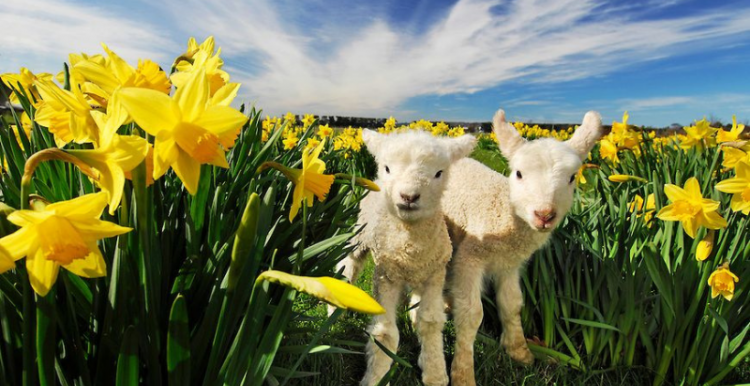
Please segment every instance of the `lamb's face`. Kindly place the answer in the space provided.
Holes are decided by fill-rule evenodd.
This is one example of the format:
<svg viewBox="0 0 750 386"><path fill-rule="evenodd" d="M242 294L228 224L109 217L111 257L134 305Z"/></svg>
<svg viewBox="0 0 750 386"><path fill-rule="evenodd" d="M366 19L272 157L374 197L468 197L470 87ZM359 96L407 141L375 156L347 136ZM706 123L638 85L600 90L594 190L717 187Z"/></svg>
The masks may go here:
<svg viewBox="0 0 750 386"><path fill-rule="evenodd" d="M511 172L509 176L510 200L516 215L526 221L531 228L541 232L550 232L568 212L572 204L575 185L575 175L591 149L603 134L600 115L595 112L588 112L584 117L583 122L570 140L563 142L548 138L527 142L518 133L515 128L505 121L505 113L499 109L493 120L493 127L502 153L509 161Z"/></svg>
<svg viewBox="0 0 750 386"><path fill-rule="evenodd" d="M366 129L363 133L363 139L369 150L375 157L378 164L378 182L389 212L405 221L416 221L433 216L440 208L440 202L448 175L450 163L470 153L475 144L475 139L469 135L454 139L434 137L428 133L415 131L383 135Z"/></svg>
<svg viewBox="0 0 750 386"><path fill-rule="evenodd" d="M563 143L552 139L540 139L525 144L517 151L510 161L511 172L509 176L510 200L517 216L525 220L532 228L542 232L552 231L570 209L573 200L575 184L575 176L581 165L581 161L577 154L569 147Z"/></svg>

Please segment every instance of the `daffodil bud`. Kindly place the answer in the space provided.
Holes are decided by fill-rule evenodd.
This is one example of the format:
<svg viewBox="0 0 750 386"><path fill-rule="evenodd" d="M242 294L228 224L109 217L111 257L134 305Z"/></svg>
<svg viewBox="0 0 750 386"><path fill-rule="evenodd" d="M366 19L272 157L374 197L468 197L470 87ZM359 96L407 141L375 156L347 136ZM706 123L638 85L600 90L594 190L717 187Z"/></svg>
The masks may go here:
<svg viewBox="0 0 750 386"><path fill-rule="evenodd" d="M245 208L239 226L235 235L228 278L227 288L229 292L235 288L248 255L250 254L254 244L257 231L258 214L260 209L260 201L259 197L256 193L252 193Z"/></svg>
<svg viewBox="0 0 750 386"><path fill-rule="evenodd" d="M709 230L706 235L699 243L697 247L696 254L696 259L699 261L705 261L710 255L712 251L714 245L715 235L715 230Z"/></svg>

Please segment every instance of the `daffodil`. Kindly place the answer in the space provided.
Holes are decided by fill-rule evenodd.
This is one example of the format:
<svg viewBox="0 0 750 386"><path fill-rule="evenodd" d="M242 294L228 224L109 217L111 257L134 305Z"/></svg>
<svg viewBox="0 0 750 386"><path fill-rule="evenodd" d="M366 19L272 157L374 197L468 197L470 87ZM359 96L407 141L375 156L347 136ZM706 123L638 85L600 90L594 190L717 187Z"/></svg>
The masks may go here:
<svg viewBox="0 0 750 386"><path fill-rule="evenodd" d="M340 280L330 277L310 277L294 275L279 271L270 270L260 274L256 280L256 284L265 281L281 284L295 289L313 296L339 308L370 314L383 314L385 311L382 306L365 292L355 286Z"/></svg>
<svg viewBox="0 0 750 386"><path fill-rule="evenodd" d="M311 125L312 125L315 120L315 119L314 115L310 114L305 114L303 117L302 121L303 125L305 128L310 126Z"/></svg>
<svg viewBox="0 0 750 386"><path fill-rule="evenodd" d="M157 64L149 60L140 60L138 68L134 69L124 60L102 43L103 48L108 56L103 64L98 61L90 60L81 60L73 66L73 70L84 80L81 85L81 90L103 107L107 107L110 98L120 87L135 87L152 89L167 94L171 91L171 84L165 72L161 70Z"/></svg>
<svg viewBox="0 0 750 386"><path fill-rule="evenodd" d="M88 101L77 87L73 87L71 91L62 89L52 82L47 80L39 80L34 83L42 98L43 102L38 109L34 118L37 123L47 127L54 136L57 146L61 147L70 142L84 143L89 142L98 143L98 128L90 113L92 109Z"/></svg>
<svg viewBox="0 0 750 386"><path fill-rule="evenodd" d="M321 141L315 138L311 137L309 139L308 137L306 144L303 151L308 152L314 150L320 143Z"/></svg>
<svg viewBox="0 0 750 386"><path fill-rule="evenodd" d="M740 211L746 215L750 214L750 164L744 161L738 163L736 167L736 177L722 181L717 184L715 188L721 192L733 194L730 205L733 211Z"/></svg>
<svg viewBox="0 0 750 386"><path fill-rule="evenodd" d="M283 119L285 124L286 122L289 127L290 127L296 124L296 115L292 114L291 112L287 112L284 116Z"/></svg>
<svg viewBox="0 0 750 386"><path fill-rule="evenodd" d="M0 79L4 84L12 89L18 90L20 84L30 98L29 102L38 108L41 102L41 97L34 83L37 81L52 81L52 75L48 73L43 73L35 74L26 68L22 67L18 74L8 73L0 75ZM18 96L15 92L8 96L10 102L16 104L20 104L20 100Z"/></svg>
<svg viewBox="0 0 750 386"><path fill-rule="evenodd" d="M319 143L317 147L311 151L303 150L302 157L302 169L291 169L274 162L265 162L258 170L259 172L269 167L272 167L284 173L286 177L290 179L295 186L293 194L293 201L289 217L290 222L294 220L303 202L309 207L313 205L313 200L315 196L320 201L324 200L329 191L335 176L323 174L326 167L325 162L320 159L319 156L325 144L325 139Z"/></svg>
<svg viewBox="0 0 750 386"><path fill-rule="evenodd" d="M176 71L171 75L171 79L175 86L179 88L184 86L195 71L200 70L204 71L208 81L210 95L212 96L220 89L229 83L229 74L221 69L224 63L220 57L221 51L220 47L214 56L214 42L213 37L210 37L200 45L197 45L195 38L191 38L188 43L188 52L178 58L175 67Z"/></svg>
<svg viewBox="0 0 750 386"><path fill-rule="evenodd" d="M720 229L727 226L727 222L717 211L721 203L710 199L703 198L701 193L700 186L696 178L693 177L687 180L683 188L670 184L665 185L664 191L671 203L671 204L661 209L657 215L658 218L665 221L680 221L685 231L691 238L695 238L695 234L700 226L704 226L710 229Z"/></svg>
<svg viewBox="0 0 750 386"><path fill-rule="evenodd" d="M638 144L639 145L641 137L639 132L630 130L627 122L629 118L628 112L626 110L623 115L622 122L613 122L610 136L614 141L618 148L626 148L638 152L639 150Z"/></svg>
<svg viewBox="0 0 750 386"><path fill-rule="evenodd" d="M125 173L132 170L142 162L149 152L149 144L145 139L135 135L121 136L116 132L129 116L120 103L111 103L107 110L107 114L97 111L90 112L100 129L100 146L92 150L67 150L68 153L80 159L97 171L99 177L96 181L97 185L107 194L109 202L109 213L113 215L118 207L122 197L125 180ZM119 97L115 96L112 100L114 102Z"/></svg>
<svg viewBox="0 0 750 386"><path fill-rule="evenodd" d="M655 210L655 197L653 193L652 193L647 196L644 203L644 199L639 195L635 195L634 200L630 203L629 208L629 212L638 212L637 217L643 217L643 221L650 227L652 218Z"/></svg>
<svg viewBox="0 0 750 386"><path fill-rule="evenodd" d="M612 182L622 183L624 182L633 181L637 181L645 183L649 181L645 179L644 178L631 175L614 174L609 176L608 175L608 180Z"/></svg>
<svg viewBox="0 0 750 386"><path fill-rule="evenodd" d="M106 193L101 192L86 195L70 200L47 205L42 208L38 207L34 210L21 210L11 213L7 220L21 228L17 231L0 239L0 251L16 260L26 257L26 266L31 284L35 292L44 297L55 284L60 266L81 277L93 278L106 276L106 264L97 243L100 239L119 235L130 231L131 229L98 219L107 203Z"/></svg>
<svg viewBox="0 0 750 386"><path fill-rule="evenodd" d="M709 122L705 118L696 122L695 126L683 127L686 133L685 138L680 142L680 147L686 150L696 146L699 150L703 150L706 147L710 147L715 145L716 138L714 136L718 129L711 127Z"/></svg>
<svg viewBox="0 0 750 386"><path fill-rule="evenodd" d="M725 263L714 271L710 276L708 280L708 284L712 290L712 298L716 298L718 295L722 295L726 300L731 301L734 295L735 283L739 281L739 279L735 274L730 271L728 263Z"/></svg>
<svg viewBox="0 0 750 386"><path fill-rule="evenodd" d="M616 145L610 140L605 138L600 141L600 156L604 159L609 160L614 166L620 162L618 155L618 149Z"/></svg>
<svg viewBox="0 0 750 386"><path fill-rule="evenodd" d="M734 168L741 162L745 162L750 163L750 153L744 151L740 148L738 148L727 146L722 146L723 157L722 166L729 168Z"/></svg>
<svg viewBox="0 0 750 386"><path fill-rule="evenodd" d="M319 125L317 135L321 138L326 138L330 137L333 133L333 129L329 127L329 125L325 124L327 125Z"/></svg>
<svg viewBox="0 0 750 386"><path fill-rule="evenodd" d="M726 142L737 141L740 135L744 131L745 125L742 124L738 125L736 120L736 116L734 114L732 118L733 123L731 131L726 131L720 128L716 135L717 142L721 143Z"/></svg>
<svg viewBox="0 0 750 386"><path fill-rule="evenodd" d="M282 140L284 147L285 150L290 150L295 148L297 144L299 139L297 138L296 134L292 133L288 135Z"/></svg>
<svg viewBox="0 0 750 386"><path fill-rule="evenodd" d="M224 150L232 147L236 139L237 130L247 121L247 117L233 108L223 105L211 105L210 100L208 79L203 70L198 70L193 72L184 85L177 90L172 98L154 90L138 88L124 88L119 91L121 102L134 120L143 130L155 137L153 179L159 179L171 166L191 194L197 193L200 176L200 165L207 164L228 168Z"/></svg>

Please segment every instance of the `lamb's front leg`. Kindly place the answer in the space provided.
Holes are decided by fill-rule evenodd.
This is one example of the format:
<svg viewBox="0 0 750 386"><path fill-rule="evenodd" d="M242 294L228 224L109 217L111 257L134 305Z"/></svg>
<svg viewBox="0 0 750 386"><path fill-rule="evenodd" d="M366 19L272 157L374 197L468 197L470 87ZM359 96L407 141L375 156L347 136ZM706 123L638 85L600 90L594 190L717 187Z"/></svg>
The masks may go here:
<svg viewBox="0 0 750 386"><path fill-rule="evenodd" d="M516 361L528 365L533 363L534 359L533 355L530 351L523 333L520 314L523 306L523 297L520 285L520 269L511 269L509 270L504 270L495 273L496 283L496 300L499 311L499 315L503 326L503 332L501 338L501 343L505 348L510 357Z"/></svg>
<svg viewBox="0 0 750 386"><path fill-rule="evenodd" d="M448 386L448 379L443 347L443 330L446 319L444 308L443 290L445 278L445 267L425 282L423 286L415 291L421 300L416 313L415 325L421 347L418 363L422 371L422 381L427 386Z"/></svg>
<svg viewBox="0 0 750 386"><path fill-rule="evenodd" d="M452 303L452 311L456 333L455 352L451 368L451 381L454 386L475 386L474 363L474 342L483 317L483 310L481 300L484 268L479 259L467 258L462 258L460 250L454 259L448 286Z"/></svg>
<svg viewBox="0 0 750 386"><path fill-rule="evenodd" d="M396 353L399 341L399 334L396 322L397 308L400 302L404 283L391 281L377 271L377 267L373 279L375 297L385 310L385 314L373 316L369 333L391 352ZM366 346L367 370L361 382L362 386L376 385L389 370L393 360L373 342L369 339Z"/></svg>

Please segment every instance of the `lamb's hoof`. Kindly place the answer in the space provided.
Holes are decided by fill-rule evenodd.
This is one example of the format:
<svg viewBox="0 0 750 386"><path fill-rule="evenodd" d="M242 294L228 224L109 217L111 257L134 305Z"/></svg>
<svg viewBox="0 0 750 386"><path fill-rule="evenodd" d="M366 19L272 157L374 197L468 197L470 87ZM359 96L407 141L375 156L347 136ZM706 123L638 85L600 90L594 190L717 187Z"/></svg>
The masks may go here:
<svg viewBox="0 0 750 386"><path fill-rule="evenodd" d="M464 369L453 368L451 371L451 386L476 386L474 375L472 369Z"/></svg>
<svg viewBox="0 0 750 386"><path fill-rule="evenodd" d="M450 383L446 373L437 375L433 374L428 376L423 376L423 382L425 386L446 386Z"/></svg>
<svg viewBox="0 0 750 386"><path fill-rule="evenodd" d="M527 366L532 365L534 361L534 357L530 350L525 342L523 344L511 349L511 348L505 349L511 358L515 361L519 363Z"/></svg>

